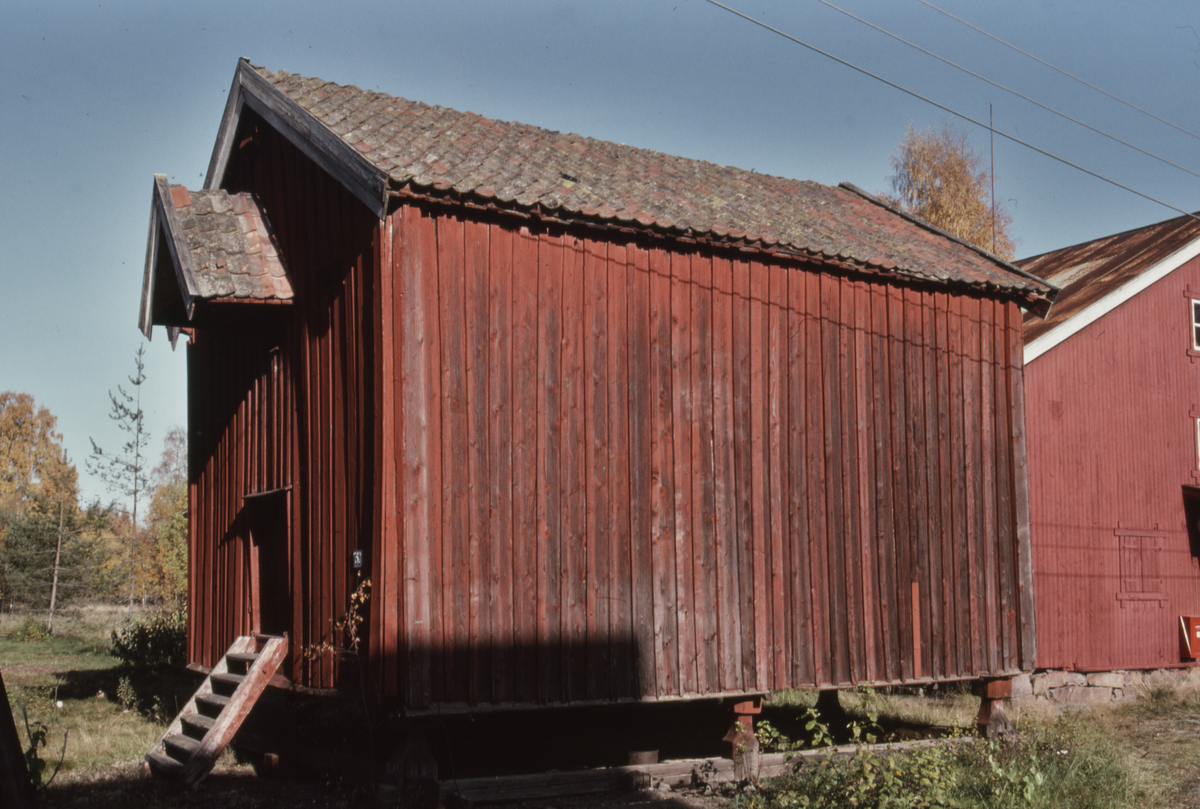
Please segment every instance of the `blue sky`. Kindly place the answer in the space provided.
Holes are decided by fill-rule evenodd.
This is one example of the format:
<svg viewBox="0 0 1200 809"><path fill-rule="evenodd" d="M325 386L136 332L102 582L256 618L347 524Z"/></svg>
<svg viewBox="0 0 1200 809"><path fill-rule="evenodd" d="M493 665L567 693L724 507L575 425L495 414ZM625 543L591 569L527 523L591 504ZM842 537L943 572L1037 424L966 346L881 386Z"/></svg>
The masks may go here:
<svg viewBox="0 0 1200 809"><path fill-rule="evenodd" d="M70 2L7 0L0 19L0 390L25 391L57 415L65 445L82 472L92 437L108 448L121 442L108 414L107 393L130 374L140 337L136 322L154 172L191 187L201 186L238 56L258 64L478 113L780 175L885 191L890 156L910 123L919 128L940 125L947 113L722 11L704 0L517 0L417 2ZM936 5L1192 132L1200 132L1200 7L1182 1L1130 3L1034 0L987 3L941 0ZM1182 209L1200 210L1200 178L1120 146L904 46L814 0L731 0L730 6L983 122L993 105L996 128ZM840 7L1007 86L1194 171L1200 171L1200 141L1106 98L1003 47L915 0L841 0ZM997 193L1011 211L1022 257L1171 217L1175 213L998 137L995 143ZM157 455L165 431L186 421L185 359L159 330L148 347L144 406ZM101 484L83 473L84 496L109 499ZM972 142L986 155L987 132L968 126Z"/></svg>

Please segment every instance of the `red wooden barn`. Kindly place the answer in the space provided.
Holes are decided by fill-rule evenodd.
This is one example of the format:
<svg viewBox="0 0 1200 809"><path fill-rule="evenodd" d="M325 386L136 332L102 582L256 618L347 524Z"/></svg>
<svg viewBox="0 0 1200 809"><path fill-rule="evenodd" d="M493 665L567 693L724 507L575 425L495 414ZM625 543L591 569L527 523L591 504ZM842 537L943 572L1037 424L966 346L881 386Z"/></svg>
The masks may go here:
<svg viewBox="0 0 1200 809"><path fill-rule="evenodd" d="M363 639L372 690L414 712L434 708L708 697L787 688L1007 676L1032 666L1034 637L1023 435L1022 308L1043 308L1053 290L1038 279L911 219L851 186L832 188L501 121L239 63L203 191L156 183L140 325L184 329L189 336L190 659L211 666L235 635L254 629L291 634L290 679L311 688L358 682L353 668L301 657L301 647L332 639L360 571L373 585Z"/></svg>
<svg viewBox="0 0 1200 809"><path fill-rule="evenodd" d="M1037 667L1088 670L1143 669L1177 665L1190 659L1181 650L1180 616L1200 614L1200 442L1200 220L1186 216L1026 259L1021 267L1063 288L1048 318L1026 321L1027 422L1038 636Z"/></svg>

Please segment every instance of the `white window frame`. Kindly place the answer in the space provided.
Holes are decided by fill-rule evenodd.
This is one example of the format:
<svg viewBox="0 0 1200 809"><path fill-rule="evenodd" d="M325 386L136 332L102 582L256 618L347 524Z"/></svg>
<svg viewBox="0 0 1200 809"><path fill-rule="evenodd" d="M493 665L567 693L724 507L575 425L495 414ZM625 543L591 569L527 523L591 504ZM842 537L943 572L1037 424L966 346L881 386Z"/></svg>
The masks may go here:
<svg viewBox="0 0 1200 809"><path fill-rule="evenodd" d="M1196 430L1197 470L1200 473L1200 417L1195 417Z"/></svg>
<svg viewBox="0 0 1200 809"><path fill-rule="evenodd" d="M1200 351L1200 298L1187 297L1191 312L1191 322L1192 326L1191 331L1192 351Z"/></svg>

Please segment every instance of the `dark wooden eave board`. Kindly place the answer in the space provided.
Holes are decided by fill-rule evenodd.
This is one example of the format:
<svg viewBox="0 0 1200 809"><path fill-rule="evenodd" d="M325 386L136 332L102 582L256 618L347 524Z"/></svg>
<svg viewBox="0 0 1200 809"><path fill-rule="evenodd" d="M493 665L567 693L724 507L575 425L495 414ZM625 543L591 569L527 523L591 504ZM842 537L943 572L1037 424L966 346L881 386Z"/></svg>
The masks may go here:
<svg viewBox="0 0 1200 809"><path fill-rule="evenodd" d="M149 230L147 238L147 249L139 315L139 328L149 341L152 337L153 318L152 303L154 295L155 268L157 263L157 246L159 225L155 200L152 197L152 204L149 222Z"/></svg>
<svg viewBox="0 0 1200 809"><path fill-rule="evenodd" d="M244 107L248 106L334 178L381 219L386 216L388 199L388 177L307 111L291 100L260 75L243 59L239 63L205 182L205 189L216 189L221 187Z"/></svg>
<svg viewBox="0 0 1200 809"><path fill-rule="evenodd" d="M161 299L162 292L158 288L160 262L169 256L179 296L188 319L192 316L198 291L191 281L194 271L190 252L183 238L181 228L174 207L166 175L155 175L150 218L139 324L140 330L150 339L156 313L156 302ZM164 243L167 249L164 256L162 249Z"/></svg>
<svg viewBox="0 0 1200 809"><path fill-rule="evenodd" d="M169 186L165 175L155 175L156 192L155 197L156 209L163 227L163 232L166 237L163 241L167 244L175 269L176 277L188 316L192 316L199 291L194 285L195 270L190 250L183 235L183 228L176 211Z"/></svg>

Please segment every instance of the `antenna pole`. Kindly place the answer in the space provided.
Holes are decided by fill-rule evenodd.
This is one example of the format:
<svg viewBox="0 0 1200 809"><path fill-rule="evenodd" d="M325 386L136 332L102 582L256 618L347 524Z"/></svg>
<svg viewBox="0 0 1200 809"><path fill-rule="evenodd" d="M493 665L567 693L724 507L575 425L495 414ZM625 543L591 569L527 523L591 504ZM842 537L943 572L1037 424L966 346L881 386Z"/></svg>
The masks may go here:
<svg viewBox="0 0 1200 809"><path fill-rule="evenodd" d="M993 114L992 104L989 102L989 124L990 146L990 164L989 175L991 190L991 208L992 242L991 252L994 254L996 249L996 215L994 189L994 137Z"/></svg>

